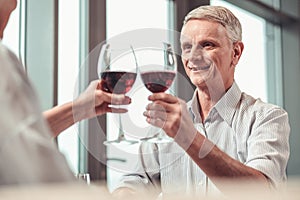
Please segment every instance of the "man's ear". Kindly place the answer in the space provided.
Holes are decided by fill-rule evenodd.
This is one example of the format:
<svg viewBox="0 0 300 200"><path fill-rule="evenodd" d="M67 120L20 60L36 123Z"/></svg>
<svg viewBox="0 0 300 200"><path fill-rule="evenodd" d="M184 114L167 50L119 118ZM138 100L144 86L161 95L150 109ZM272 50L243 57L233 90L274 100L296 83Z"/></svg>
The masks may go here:
<svg viewBox="0 0 300 200"><path fill-rule="evenodd" d="M240 58L242 54L244 47L244 46L243 42L239 41L240 42L235 42L234 45L233 49L234 48L232 64L235 66L237 65Z"/></svg>

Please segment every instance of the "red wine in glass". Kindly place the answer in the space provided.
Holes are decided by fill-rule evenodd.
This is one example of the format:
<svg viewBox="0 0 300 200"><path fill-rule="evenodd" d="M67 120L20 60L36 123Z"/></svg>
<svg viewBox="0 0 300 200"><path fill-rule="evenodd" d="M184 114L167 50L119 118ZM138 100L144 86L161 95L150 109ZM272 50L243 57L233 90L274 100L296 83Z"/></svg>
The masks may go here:
<svg viewBox="0 0 300 200"><path fill-rule="evenodd" d="M111 93L120 94L124 94L130 91L135 81L137 74L132 72L114 71L105 71L101 73L102 85L104 91Z"/></svg>
<svg viewBox="0 0 300 200"><path fill-rule="evenodd" d="M125 94L131 90L133 86L137 76L137 71L138 67L134 49L131 45L118 43L112 40L109 43L103 44L99 53L98 62L98 75L101 80L102 88L104 91L115 94ZM139 141L129 140L125 138L125 133L123 129L121 117L121 113L118 113L118 123L119 125L118 130L118 135L117 139L113 140L107 140L102 143L105 145L116 144L125 142L129 144L134 144Z"/></svg>
<svg viewBox="0 0 300 200"><path fill-rule="evenodd" d="M176 72L174 71L147 71L149 72L145 72L141 73L141 77L146 88L153 93L164 92L171 86L176 74Z"/></svg>

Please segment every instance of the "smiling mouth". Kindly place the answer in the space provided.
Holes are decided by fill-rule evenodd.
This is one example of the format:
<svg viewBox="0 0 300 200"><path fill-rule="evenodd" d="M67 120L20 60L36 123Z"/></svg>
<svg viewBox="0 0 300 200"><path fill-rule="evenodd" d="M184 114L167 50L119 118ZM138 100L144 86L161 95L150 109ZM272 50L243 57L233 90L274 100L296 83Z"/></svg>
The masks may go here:
<svg viewBox="0 0 300 200"><path fill-rule="evenodd" d="M190 70L195 71L204 70L202 71L207 70L209 69L211 65L198 66L191 64L187 65L187 66Z"/></svg>

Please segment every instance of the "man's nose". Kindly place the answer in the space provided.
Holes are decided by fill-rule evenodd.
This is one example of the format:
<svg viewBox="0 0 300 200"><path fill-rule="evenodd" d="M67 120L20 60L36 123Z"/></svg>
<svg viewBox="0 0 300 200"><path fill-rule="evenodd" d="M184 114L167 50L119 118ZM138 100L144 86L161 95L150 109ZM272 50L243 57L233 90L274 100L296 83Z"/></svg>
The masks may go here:
<svg viewBox="0 0 300 200"><path fill-rule="evenodd" d="M196 62L198 62L203 60L204 58L204 54L203 49L198 47L199 48L192 48L189 56L189 60L192 62L198 61Z"/></svg>

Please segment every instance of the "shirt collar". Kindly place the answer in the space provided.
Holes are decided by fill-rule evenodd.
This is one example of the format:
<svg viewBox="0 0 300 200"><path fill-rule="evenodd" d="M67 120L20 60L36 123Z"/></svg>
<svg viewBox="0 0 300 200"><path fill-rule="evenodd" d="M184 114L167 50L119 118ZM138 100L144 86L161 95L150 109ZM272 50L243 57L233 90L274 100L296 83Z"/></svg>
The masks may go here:
<svg viewBox="0 0 300 200"><path fill-rule="evenodd" d="M241 91L235 81L232 85L222 98L218 101L214 107L222 118L230 125L234 114L236 109L235 109L241 97ZM200 111L198 99L197 89L196 89L191 100L188 102L188 106L190 113L193 118L194 123L201 123L202 121L200 114Z"/></svg>
<svg viewBox="0 0 300 200"><path fill-rule="evenodd" d="M221 117L230 125L238 103L240 100L242 94L241 91L235 81L229 89L225 94L217 103L215 106L216 109Z"/></svg>
<svg viewBox="0 0 300 200"><path fill-rule="evenodd" d="M197 88L194 92L192 99L187 103L190 113L193 118L194 123L201 123L202 121L200 114L200 109L198 99L198 95Z"/></svg>

